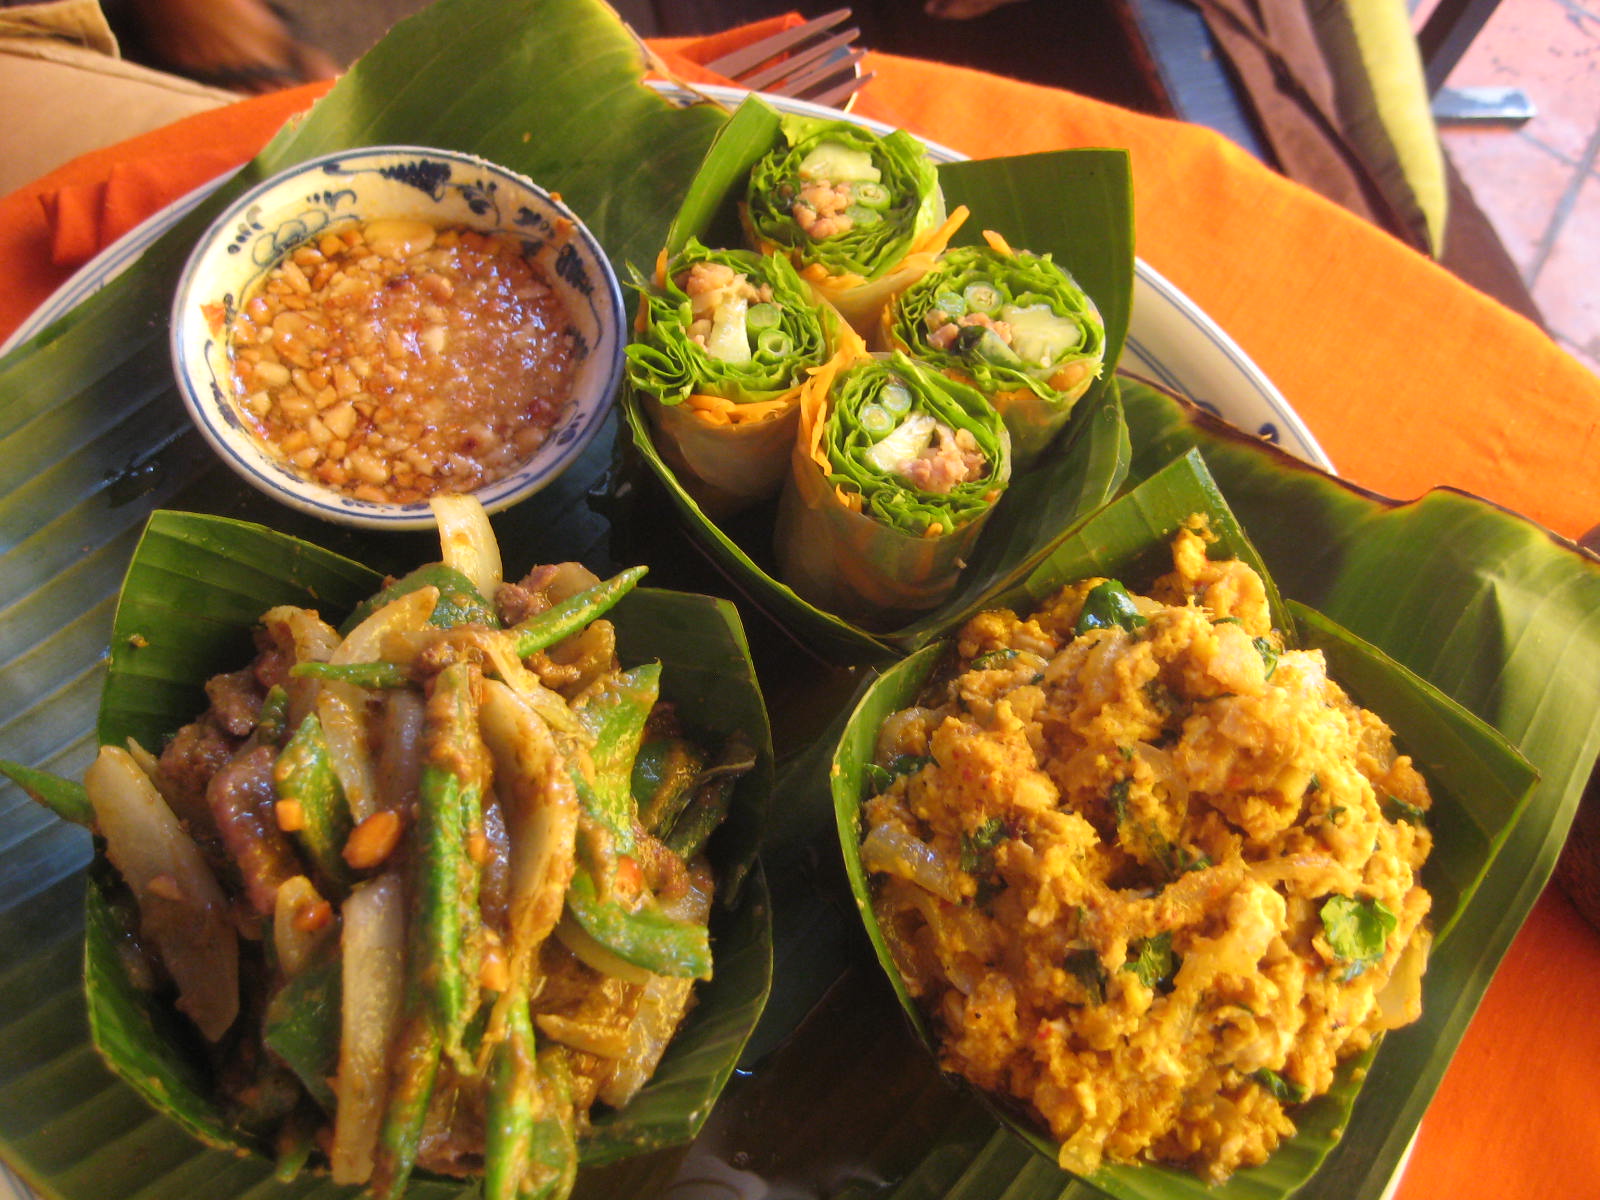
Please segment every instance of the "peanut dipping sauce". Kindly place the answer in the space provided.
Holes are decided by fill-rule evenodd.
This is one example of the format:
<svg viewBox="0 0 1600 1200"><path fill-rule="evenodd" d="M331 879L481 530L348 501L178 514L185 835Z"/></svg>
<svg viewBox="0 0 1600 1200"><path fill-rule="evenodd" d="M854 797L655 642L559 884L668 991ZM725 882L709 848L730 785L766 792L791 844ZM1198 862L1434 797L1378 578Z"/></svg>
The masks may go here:
<svg viewBox="0 0 1600 1200"><path fill-rule="evenodd" d="M377 220L326 232L292 250L243 304L227 329L234 399L257 435L306 477L362 500L410 504L438 492L470 492L510 474L543 444L568 401L572 387L573 349L566 309L539 270L510 238L406 220ZM206 314L219 331L226 318L220 304Z"/></svg>

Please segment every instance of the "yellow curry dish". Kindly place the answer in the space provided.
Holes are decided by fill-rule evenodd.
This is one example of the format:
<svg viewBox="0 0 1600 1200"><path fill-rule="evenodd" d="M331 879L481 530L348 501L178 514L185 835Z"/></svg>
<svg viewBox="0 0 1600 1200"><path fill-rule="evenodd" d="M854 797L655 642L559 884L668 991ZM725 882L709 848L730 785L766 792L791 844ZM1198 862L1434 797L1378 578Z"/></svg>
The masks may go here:
<svg viewBox="0 0 1600 1200"><path fill-rule="evenodd" d="M872 903L901 976L932 1024L943 1067L1036 1116L1060 1145L1060 1166L1085 1175L1106 1162L1175 1164L1214 1182L1266 1159L1294 1129L1295 1106L1330 1089L1337 1066L1419 1015L1430 897L1418 877L1431 845L1428 787L1379 717L1359 707L1327 675L1320 651L1286 649L1271 625L1263 580L1245 563L1208 559L1206 530L1196 521L1172 540L1173 569L1140 596L1113 580L1089 579L1064 587L1030 616L984 611L958 631L953 669L938 673L916 706L894 713L880 728L872 774L879 790L863 806L862 862L872 878Z"/></svg>

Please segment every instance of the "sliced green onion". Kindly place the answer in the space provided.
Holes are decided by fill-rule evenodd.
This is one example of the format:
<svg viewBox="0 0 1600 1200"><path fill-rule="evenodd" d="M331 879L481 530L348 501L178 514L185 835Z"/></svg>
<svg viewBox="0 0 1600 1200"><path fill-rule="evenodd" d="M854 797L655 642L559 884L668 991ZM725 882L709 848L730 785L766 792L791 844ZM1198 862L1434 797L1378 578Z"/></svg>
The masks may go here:
<svg viewBox="0 0 1600 1200"><path fill-rule="evenodd" d="M944 313L954 321L967 313L967 304L965 298L959 293L952 291L946 291L937 294L933 299L933 309Z"/></svg>
<svg viewBox="0 0 1600 1200"><path fill-rule="evenodd" d="M867 228L883 222L884 217L879 210L855 204L847 207L844 215L851 221L853 226L861 228Z"/></svg>
<svg viewBox="0 0 1600 1200"><path fill-rule="evenodd" d="M853 191L853 198L856 204L873 209L887 208L891 201L889 189L881 183L866 181L855 184Z"/></svg>
<svg viewBox="0 0 1600 1200"><path fill-rule="evenodd" d="M780 324L782 312L779 306L773 303L763 302L750 306L746 314L746 326L752 332L775 328Z"/></svg>
<svg viewBox="0 0 1600 1200"><path fill-rule="evenodd" d="M787 332L776 328L761 329L755 336L755 352L763 353L779 358L787 358L793 351L793 340Z"/></svg>
<svg viewBox="0 0 1600 1200"><path fill-rule="evenodd" d="M991 283L980 281L968 285L963 291L963 296L968 312L990 314L998 310L1003 301L1000 291Z"/></svg>
<svg viewBox="0 0 1600 1200"><path fill-rule="evenodd" d="M896 418L881 404L874 403L864 406L860 411L859 417L863 431L876 440L892 431L897 425Z"/></svg>
<svg viewBox="0 0 1600 1200"><path fill-rule="evenodd" d="M881 388L877 398L878 404L889 413L896 417L905 416L911 409L914 400L910 389L897 380L891 380Z"/></svg>

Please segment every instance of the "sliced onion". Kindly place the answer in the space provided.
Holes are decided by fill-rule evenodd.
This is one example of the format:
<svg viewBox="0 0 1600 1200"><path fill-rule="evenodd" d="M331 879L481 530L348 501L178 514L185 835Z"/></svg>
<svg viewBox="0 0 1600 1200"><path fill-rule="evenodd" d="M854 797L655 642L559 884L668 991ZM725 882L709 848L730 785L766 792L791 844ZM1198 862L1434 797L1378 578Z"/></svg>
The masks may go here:
<svg viewBox="0 0 1600 1200"><path fill-rule="evenodd" d="M1169 808L1181 813L1187 810L1189 798L1189 786L1183 774L1168 751L1145 742L1133 743L1132 752L1149 766L1158 782L1165 788Z"/></svg>
<svg viewBox="0 0 1600 1200"><path fill-rule="evenodd" d="M484 597L492 600L502 578L502 565L499 547L487 514L476 497L469 495L437 495L430 498L430 506L438 523L442 561L465 576Z"/></svg>
<svg viewBox="0 0 1600 1200"><path fill-rule="evenodd" d="M375 764L376 784L381 806L390 809L406 809L415 797L420 784L425 707L422 695L416 689L402 688L387 691L382 699L381 739Z"/></svg>
<svg viewBox="0 0 1600 1200"><path fill-rule="evenodd" d="M239 1004L237 934L229 919L227 901L200 852L143 770L125 749L105 745L85 774L85 787L98 831L106 841L107 855L133 891L139 905L142 931L154 942L179 992L177 1007L192 1019L207 1040L218 1041L235 1021Z"/></svg>
<svg viewBox="0 0 1600 1200"><path fill-rule="evenodd" d="M279 967L287 978L298 976L317 956L323 946L336 932L337 928L327 904L308 877L296 874L280 884L276 892L273 916L273 941Z"/></svg>
<svg viewBox="0 0 1600 1200"><path fill-rule="evenodd" d="M295 663L328 661L339 645L339 634L313 611L293 606L276 606L263 615L262 622L279 644L291 650ZM319 690L316 680L291 677L284 684L289 700L288 720L291 727L298 727L300 722L313 708Z"/></svg>
<svg viewBox="0 0 1600 1200"><path fill-rule="evenodd" d="M377 791L376 771L370 751L366 723L367 691L343 681L322 680L314 703L328 744L330 765L340 782L354 820L358 823L383 807ZM350 664L377 660L384 641L392 635L423 629L439 599L438 589L427 585L381 606L350 632L329 657L330 664Z"/></svg>
<svg viewBox="0 0 1600 1200"><path fill-rule="evenodd" d="M951 903L959 903L960 895L955 877L948 863L924 842L903 830L877 824L871 828L863 842L861 852L863 866L870 872L885 872L907 880Z"/></svg>
<svg viewBox="0 0 1600 1200"><path fill-rule="evenodd" d="M335 1183L362 1184L372 1174L374 1153L387 1099L388 1051L400 1022L405 938L404 895L398 875L391 872L356 886L342 907L342 998L340 1043L333 1139L330 1154L331 1173Z"/></svg>
<svg viewBox="0 0 1600 1200"><path fill-rule="evenodd" d="M565 894L575 868L575 842L579 805L570 775L548 727L508 685L493 679L485 681L479 716L483 737L493 758L496 789L504 814L511 847L509 869L509 954L513 980L527 981L539 945L548 937L561 917Z"/></svg>
<svg viewBox="0 0 1600 1200"><path fill-rule="evenodd" d="M1422 984L1431 943L1431 933L1419 925L1399 955L1388 979L1376 996L1384 1030L1395 1029L1415 1021L1421 1016Z"/></svg>

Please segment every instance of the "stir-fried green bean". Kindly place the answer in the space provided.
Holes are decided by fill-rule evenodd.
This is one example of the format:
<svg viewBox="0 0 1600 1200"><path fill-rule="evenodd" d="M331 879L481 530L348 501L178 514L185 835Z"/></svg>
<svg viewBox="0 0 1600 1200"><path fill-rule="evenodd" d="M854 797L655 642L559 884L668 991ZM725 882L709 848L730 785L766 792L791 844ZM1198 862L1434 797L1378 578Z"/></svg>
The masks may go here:
<svg viewBox="0 0 1600 1200"><path fill-rule="evenodd" d="M313 864L323 895L342 895L350 881L350 873L341 854L352 827L349 808L329 758L329 751L319 718L313 713L306 715L283 748L274 764L273 777L279 808L279 823L293 838ZM286 820L284 814L286 806L293 805L293 818Z"/></svg>
<svg viewBox="0 0 1600 1200"><path fill-rule="evenodd" d="M646 567L638 566L624 570L611 578L578 592L513 626L510 632L515 636L517 655L524 658L549 647L582 629L607 612L630 591L634 588L647 571Z"/></svg>
<svg viewBox="0 0 1600 1200"><path fill-rule="evenodd" d="M481 872L470 844L482 835L482 800L489 774L488 753L478 729L477 668L458 662L438 673L428 700L425 753L413 842L415 911L411 952L415 963L413 976L425 990L446 1053L463 1064L468 1061L464 1045L465 1030L477 1010L479 996L478 977L482 950L479 932L478 898Z"/></svg>

